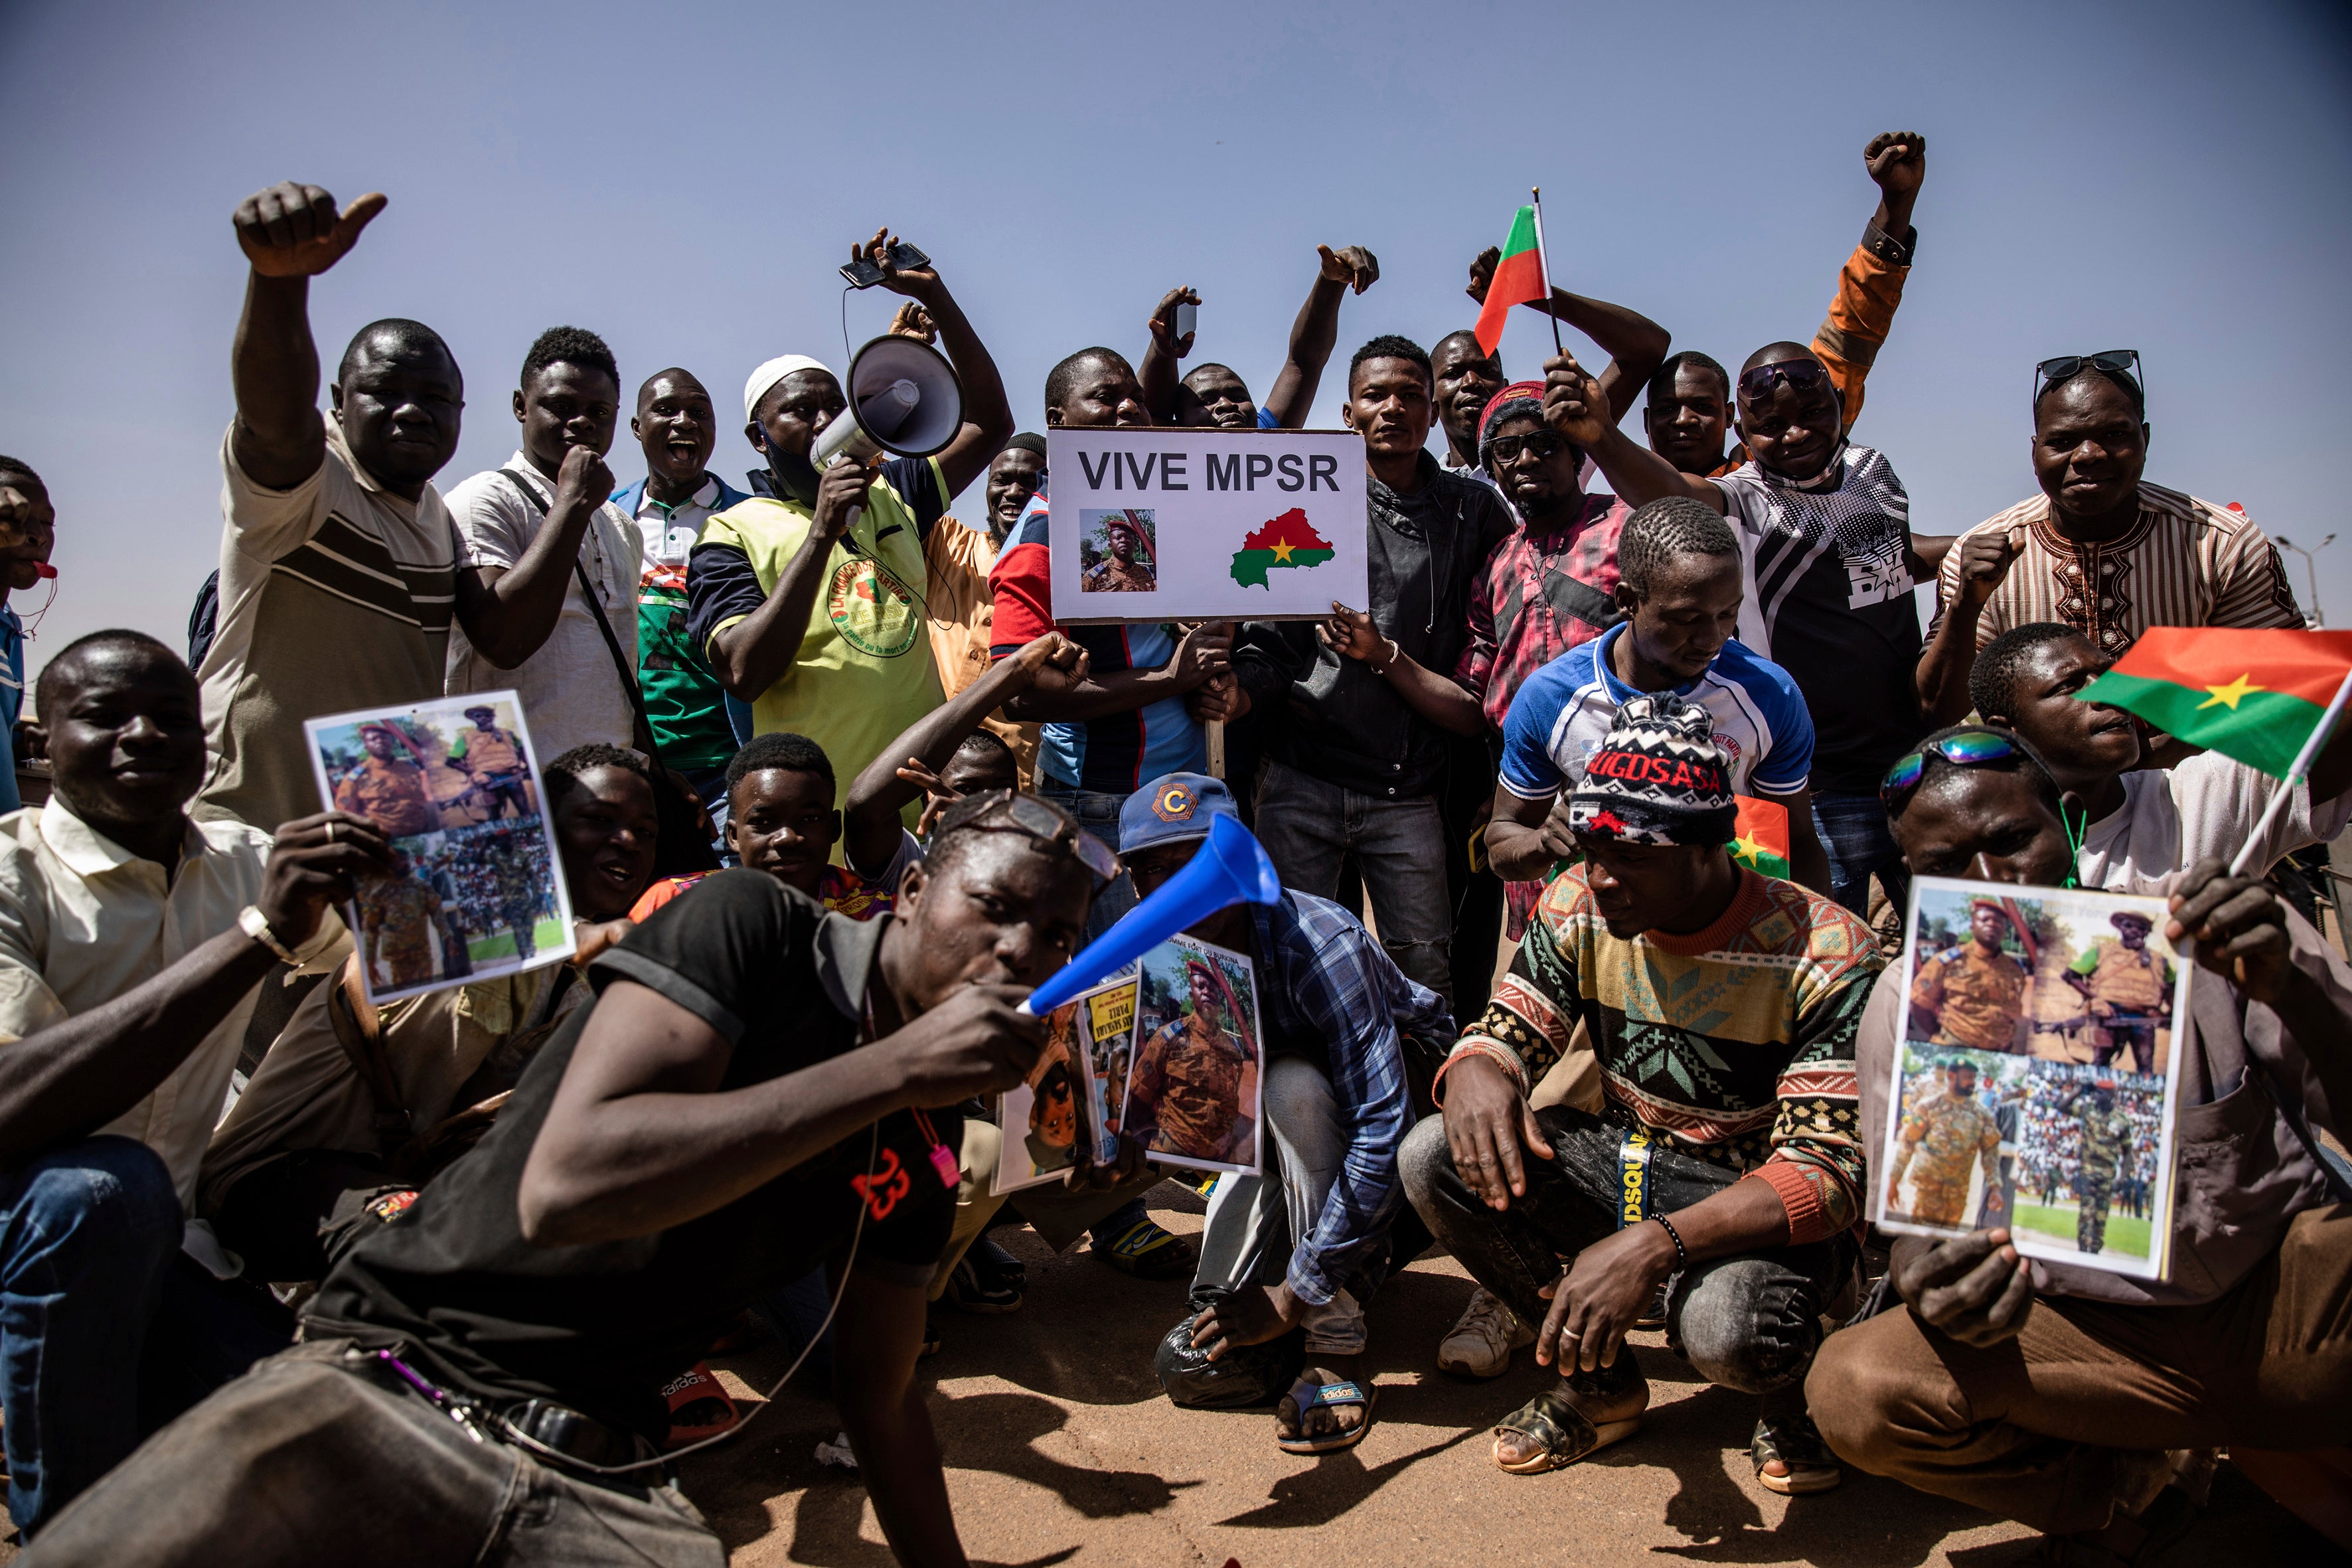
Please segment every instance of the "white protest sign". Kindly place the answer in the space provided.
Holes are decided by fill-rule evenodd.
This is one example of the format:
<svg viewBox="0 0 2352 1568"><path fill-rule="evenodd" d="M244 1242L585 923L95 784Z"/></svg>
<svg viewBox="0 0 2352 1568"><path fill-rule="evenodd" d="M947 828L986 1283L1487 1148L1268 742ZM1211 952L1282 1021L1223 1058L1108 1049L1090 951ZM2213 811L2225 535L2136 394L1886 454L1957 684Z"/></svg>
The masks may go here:
<svg viewBox="0 0 2352 1568"><path fill-rule="evenodd" d="M1363 609L1368 600L1366 463L1362 437L1351 432L1087 429L1049 431L1052 602L1056 620L1068 624L1325 617L1335 601Z"/></svg>

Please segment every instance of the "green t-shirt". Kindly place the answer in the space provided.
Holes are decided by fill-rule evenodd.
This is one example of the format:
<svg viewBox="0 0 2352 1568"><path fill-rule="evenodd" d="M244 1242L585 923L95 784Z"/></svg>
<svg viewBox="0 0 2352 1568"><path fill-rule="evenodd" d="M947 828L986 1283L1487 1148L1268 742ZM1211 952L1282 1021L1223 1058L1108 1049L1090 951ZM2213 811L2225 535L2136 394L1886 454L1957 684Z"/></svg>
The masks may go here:
<svg viewBox="0 0 2352 1568"><path fill-rule="evenodd" d="M738 748L726 711L723 689L688 631L688 604L687 579L689 555L724 492L715 478L686 501L669 507L646 495L640 485L630 497L640 534L642 568L638 607L639 687L664 763L687 773L723 767Z"/></svg>

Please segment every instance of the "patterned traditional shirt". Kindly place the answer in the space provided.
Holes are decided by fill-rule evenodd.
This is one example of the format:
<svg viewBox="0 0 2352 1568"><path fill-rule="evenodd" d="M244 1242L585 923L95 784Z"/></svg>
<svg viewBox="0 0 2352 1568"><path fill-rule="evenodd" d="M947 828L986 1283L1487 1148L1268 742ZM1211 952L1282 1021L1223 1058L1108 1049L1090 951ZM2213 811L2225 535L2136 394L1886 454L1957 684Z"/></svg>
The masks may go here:
<svg viewBox="0 0 2352 1568"><path fill-rule="evenodd" d="M1954 542L1938 575L1938 605L1949 604L1958 590L1963 548L1973 536L2024 526L2026 543L1979 615L1976 647L2017 626L2053 621L2074 626L2109 657L2123 653L2151 626L2301 628L2304 624L2277 550L2240 507L2219 507L2187 494L2142 481L2138 517L2126 534L2110 541L2078 544L2064 538L2051 520L2049 499L2040 494L1975 526Z"/></svg>
<svg viewBox="0 0 2352 1568"><path fill-rule="evenodd" d="M1578 1022L1586 1025L1603 1078L1605 1118L1669 1138L1678 1150L1769 1182L1785 1205L1791 1245L1827 1237L1859 1218L1865 1162L1858 1134L1853 1041L1881 957L1873 931L1849 911L1798 885L1742 869L1732 902L1710 928L1684 937L1647 931L1628 941L1608 931L1579 865L1554 879L1492 1001L1456 1054L1490 1041L1517 1056L1532 1081L1560 1058Z"/></svg>
<svg viewBox="0 0 2352 1568"><path fill-rule="evenodd" d="M1402 1198L1395 1155L1412 1118L1404 1071L1402 1035L1410 1032L1438 1054L1453 1044L1454 1026L1443 999L1407 978L1357 919L1333 901L1286 889L1276 906L1251 906L1266 1056L1301 1055L1318 1062L1329 1079L1348 1144L1342 1164L1310 1232L1297 1238L1286 1281L1300 1300L1325 1305L1357 1275L1380 1243Z"/></svg>
<svg viewBox="0 0 2352 1568"><path fill-rule="evenodd" d="M1502 541L1486 558L1472 583L1469 600L1469 641L1454 670L1455 679L1479 699L1489 726L1500 732L1514 695L1534 672L1623 619L1612 602L1618 578L1617 548L1622 527L1632 509L1617 496L1589 493L1577 515L1567 524L1536 532L1523 525Z"/></svg>

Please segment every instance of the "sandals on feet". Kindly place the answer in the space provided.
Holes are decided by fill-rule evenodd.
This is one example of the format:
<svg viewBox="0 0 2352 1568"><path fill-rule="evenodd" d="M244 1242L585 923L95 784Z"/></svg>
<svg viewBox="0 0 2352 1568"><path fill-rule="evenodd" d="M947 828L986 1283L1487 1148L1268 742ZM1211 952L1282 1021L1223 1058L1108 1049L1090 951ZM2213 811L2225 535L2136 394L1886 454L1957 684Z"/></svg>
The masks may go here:
<svg viewBox="0 0 2352 1568"><path fill-rule="evenodd" d="M740 1415L723 1387L703 1363L666 1384L662 1390L672 1419L666 1446L674 1448L730 1432L740 1423Z"/></svg>
<svg viewBox="0 0 2352 1568"><path fill-rule="evenodd" d="M1806 1495L1832 1490L1843 1482L1843 1466L1822 1438L1808 1414L1759 1417L1752 1434L1749 1453L1759 1482L1780 1496ZM1783 1465L1786 1473L1773 1476L1765 1467L1776 1459Z"/></svg>
<svg viewBox="0 0 2352 1568"><path fill-rule="evenodd" d="M1277 1436L1277 1446L1283 1452L1302 1455L1318 1455L1347 1449L1360 1443L1369 1430L1375 1389L1352 1380L1339 1380L1327 1383L1302 1375L1285 1396L1292 1404L1296 1414L1294 1423L1300 1435L1294 1437ZM1310 1436L1306 1430L1308 1415L1315 1409L1337 1409L1352 1406L1363 1410L1363 1418L1352 1427Z"/></svg>
<svg viewBox="0 0 2352 1568"><path fill-rule="evenodd" d="M1496 1466L1510 1474L1538 1474L1567 1466L1633 1434L1641 1425L1640 1415L1596 1425L1571 1401L1564 1390L1556 1385L1538 1394L1495 1426L1495 1436L1522 1436L1541 1446L1537 1453L1514 1464L1496 1458Z"/></svg>

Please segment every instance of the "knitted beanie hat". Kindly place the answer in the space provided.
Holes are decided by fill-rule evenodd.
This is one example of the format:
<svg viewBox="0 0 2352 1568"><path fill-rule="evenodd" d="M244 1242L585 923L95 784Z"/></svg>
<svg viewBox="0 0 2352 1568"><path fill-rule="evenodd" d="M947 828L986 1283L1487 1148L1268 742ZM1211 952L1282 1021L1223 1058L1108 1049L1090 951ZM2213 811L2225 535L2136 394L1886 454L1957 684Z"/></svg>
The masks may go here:
<svg viewBox="0 0 2352 1568"><path fill-rule="evenodd" d="M1712 721L1705 709L1671 692L1635 696L1623 704L1570 797L1570 830L1636 844L1720 846L1734 838L1737 810L1726 753L1714 739Z"/></svg>

